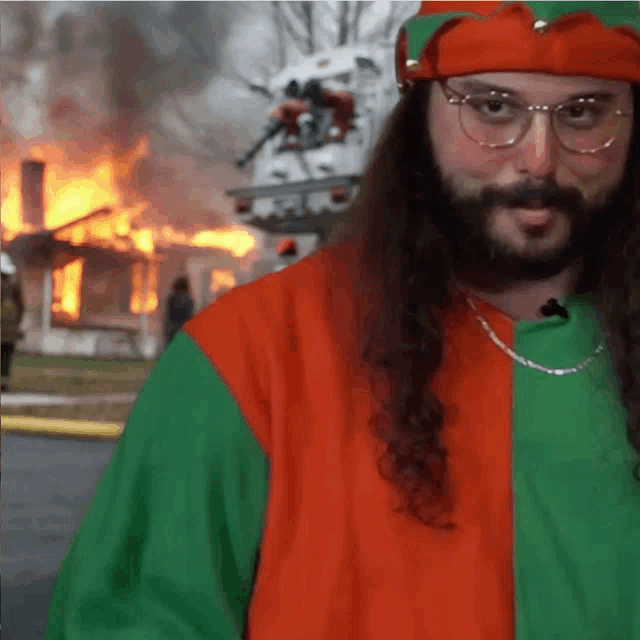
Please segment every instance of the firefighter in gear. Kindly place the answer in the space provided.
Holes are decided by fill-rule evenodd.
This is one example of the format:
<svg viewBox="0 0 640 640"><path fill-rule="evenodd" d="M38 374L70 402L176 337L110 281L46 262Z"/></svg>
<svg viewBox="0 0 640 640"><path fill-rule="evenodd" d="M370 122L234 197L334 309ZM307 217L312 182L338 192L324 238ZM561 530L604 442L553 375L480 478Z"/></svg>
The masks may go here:
<svg viewBox="0 0 640 640"><path fill-rule="evenodd" d="M10 370L16 344L24 335L20 329L20 325L24 311L24 306L22 293L16 267L7 254L2 251L1 258L1 375L1 391L7 391L9 387Z"/></svg>
<svg viewBox="0 0 640 640"><path fill-rule="evenodd" d="M301 96L310 102L311 108L311 113L316 115L321 124L317 128L317 138L318 146L327 142L343 142L347 134L352 127L352 123L355 113L355 103L354 96L351 92L343 90L332 90L323 88L321 83L314 79L307 82ZM334 127L337 131L336 135L330 136L330 132Z"/></svg>
<svg viewBox="0 0 640 640"><path fill-rule="evenodd" d="M304 100L297 97L290 97L273 110L270 115L270 120L263 135L243 157L236 161L236 166L243 168L251 161L264 145L269 140L273 138L284 130L286 137L285 142L286 148L294 149L299 147L300 126L299 121L300 116L309 113L309 104Z"/></svg>

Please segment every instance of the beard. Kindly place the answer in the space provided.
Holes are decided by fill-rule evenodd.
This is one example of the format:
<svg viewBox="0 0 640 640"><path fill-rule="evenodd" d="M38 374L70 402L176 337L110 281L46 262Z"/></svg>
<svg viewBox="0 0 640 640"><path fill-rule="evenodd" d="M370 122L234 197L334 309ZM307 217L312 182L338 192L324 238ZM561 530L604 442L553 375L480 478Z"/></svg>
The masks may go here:
<svg viewBox="0 0 640 640"><path fill-rule="evenodd" d="M579 189L559 186L550 181L534 183L530 181L509 188L485 187L478 196L459 195L450 181L438 177L437 193L432 194L431 203L436 214L436 224L447 239L451 250L457 276L468 283L488 291L497 292L521 283L542 281L554 277L568 268L597 257L603 250L608 236L620 218L620 209L623 190L621 186L610 192L602 203L595 205L587 203ZM534 202L553 211L555 231L563 225L566 231L563 237L547 242L533 230L524 232L525 242L517 244L509 233L497 234L495 226L499 215L504 221L517 208L531 206Z"/></svg>

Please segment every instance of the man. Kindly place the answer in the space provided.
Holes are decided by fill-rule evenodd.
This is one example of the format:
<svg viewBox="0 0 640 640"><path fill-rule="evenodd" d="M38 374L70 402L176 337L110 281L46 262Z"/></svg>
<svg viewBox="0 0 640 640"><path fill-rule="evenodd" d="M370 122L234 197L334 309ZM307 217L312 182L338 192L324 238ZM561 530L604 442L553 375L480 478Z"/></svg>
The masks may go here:
<svg viewBox="0 0 640 640"><path fill-rule="evenodd" d="M60 574L52 608L49 638L166 638L516 640L640 638L639 354L640 132L639 116L640 40L637 2L571 3L426 2L400 35L397 58L402 95L367 169L352 216L363 224L352 240L320 251L286 270L237 289L194 318L155 369L131 415L125 434Z"/></svg>
<svg viewBox="0 0 640 640"><path fill-rule="evenodd" d="M194 309L194 302L190 292L189 282L186 277L180 276L174 281L171 288L171 293L167 300L165 316L165 347L169 345L175 336L193 315Z"/></svg>
<svg viewBox="0 0 640 640"><path fill-rule="evenodd" d="M1 326L1 385L2 391L9 391L10 372L16 344L23 336L20 326L24 311L23 299L20 284L17 277L17 269L7 253L1 252L1 299L2 303Z"/></svg>
<svg viewBox="0 0 640 640"><path fill-rule="evenodd" d="M306 84L301 97L310 103L310 112L314 119L315 135L316 146L322 146L327 140L343 142L352 126L355 113L355 101L354 96L351 92L344 90L332 90L323 88L320 81L313 79ZM335 128L338 133L334 136L329 137L330 128Z"/></svg>

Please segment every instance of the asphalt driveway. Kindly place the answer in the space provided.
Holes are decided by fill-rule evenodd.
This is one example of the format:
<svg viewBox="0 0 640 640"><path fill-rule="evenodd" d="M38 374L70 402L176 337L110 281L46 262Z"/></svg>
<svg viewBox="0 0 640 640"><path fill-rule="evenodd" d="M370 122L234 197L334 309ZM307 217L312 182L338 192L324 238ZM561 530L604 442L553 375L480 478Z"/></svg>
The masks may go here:
<svg viewBox="0 0 640 640"><path fill-rule="evenodd" d="M74 535L86 512L98 481L115 450L116 442L81 440L2 433L2 585L1 604L3 640L39 640L44 638L48 609L57 571L69 548Z"/></svg>

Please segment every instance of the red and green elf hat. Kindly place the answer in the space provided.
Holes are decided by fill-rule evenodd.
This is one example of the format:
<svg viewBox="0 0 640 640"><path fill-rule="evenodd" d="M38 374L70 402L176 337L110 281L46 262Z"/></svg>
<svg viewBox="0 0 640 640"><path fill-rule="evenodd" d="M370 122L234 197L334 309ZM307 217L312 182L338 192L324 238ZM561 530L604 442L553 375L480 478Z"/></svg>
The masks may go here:
<svg viewBox="0 0 640 640"><path fill-rule="evenodd" d="M542 1L522 2L422 1L418 15L404 24L400 31L396 51L396 68L398 85L403 91L411 80L441 78L495 71L533 72L594 77L640 83L640 1Z"/></svg>

